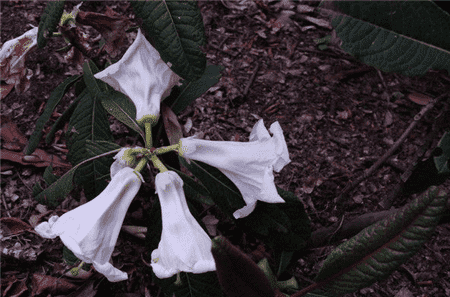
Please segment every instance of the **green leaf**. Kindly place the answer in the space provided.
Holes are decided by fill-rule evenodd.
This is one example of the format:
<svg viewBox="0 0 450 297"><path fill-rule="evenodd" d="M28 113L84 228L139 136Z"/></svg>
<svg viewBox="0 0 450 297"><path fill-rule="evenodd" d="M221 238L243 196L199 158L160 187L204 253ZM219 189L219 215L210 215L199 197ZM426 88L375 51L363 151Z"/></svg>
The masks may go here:
<svg viewBox="0 0 450 297"><path fill-rule="evenodd" d="M298 283L294 276L288 280L283 281L279 281L277 282L277 286L280 290L288 292L290 294L292 294L298 291L299 287Z"/></svg>
<svg viewBox="0 0 450 297"><path fill-rule="evenodd" d="M107 115L99 99L95 97L88 91L80 100L70 120L68 129L70 138L68 142L69 152L68 157L73 166L89 158L89 152L86 148L86 141L89 140L94 142L103 140L112 142L113 138L109 126ZM85 194L89 200L99 195L107 185L106 179L109 178L109 174L110 166L113 161L111 157L95 160L80 167L75 178L76 183L83 186Z"/></svg>
<svg viewBox="0 0 450 297"><path fill-rule="evenodd" d="M145 138L144 133L140 127L136 120L136 107L127 96L120 92L110 88L109 90L101 95L101 102L106 111L112 115L117 119L141 135L144 140Z"/></svg>
<svg viewBox="0 0 450 297"><path fill-rule="evenodd" d="M54 33L59 22L64 10L64 6L65 2L64 0L60 1L48 1L45 9L42 15L40 20L37 39L38 47L43 48L46 44L47 40L46 39Z"/></svg>
<svg viewBox="0 0 450 297"><path fill-rule="evenodd" d="M74 76L67 78L64 82L57 86L51 94L49 98L46 106L42 114L37 121L35 129L30 137L27 148L25 154L28 155L32 154L34 152L38 145L42 136L42 132L46 123L50 119L51 115L56 107L59 103L61 99L72 84L82 76Z"/></svg>
<svg viewBox="0 0 450 297"><path fill-rule="evenodd" d="M272 270L270 267L269 262L266 257L265 259L260 260L257 265L264 273L270 284L272 289L278 288L277 287L277 279Z"/></svg>
<svg viewBox="0 0 450 297"><path fill-rule="evenodd" d="M72 266L76 264L76 263L79 259L74 255L72 251L65 246L63 246L63 259L66 261L68 265Z"/></svg>
<svg viewBox="0 0 450 297"><path fill-rule="evenodd" d="M174 113L178 115L182 111L211 87L215 85L219 80L221 76L220 71L225 68L221 66L212 65L208 65L206 69L201 78L197 80L193 81L184 80L181 87L173 87L178 89L177 95L168 97L164 102L169 106L170 106Z"/></svg>
<svg viewBox="0 0 450 297"><path fill-rule="evenodd" d="M288 251L293 251L300 250L306 246L307 241L310 237L311 232L310 227L310 221L304 209L303 205L293 193L281 189L277 187L278 192L285 201L285 203L278 203L274 204L258 201L256 207L252 213L246 217L240 219L236 222L242 227L253 233L271 247L277 250Z"/></svg>
<svg viewBox="0 0 450 297"><path fill-rule="evenodd" d="M431 68L436 69L446 69L450 74L450 40L447 35L450 30L450 15L439 7L433 2L429 0L426 1L324 1L325 8L332 8L324 11L331 14L332 24L338 36L342 41L341 48L368 65L373 66L385 72L397 72L408 76L423 75Z"/></svg>
<svg viewBox="0 0 450 297"><path fill-rule="evenodd" d="M424 193L390 216L366 228L356 235L333 250L324 263L315 280L318 284L318 290L312 292L332 296L340 296L368 286L377 281L386 278L402 264L412 257L432 235L437 224L445 211L448 197L445 192L436 187L432 186Z"/></svg>
<svg viewBox="0 0 450 297"><path fill-rule="evenodd" d="M86 148L87 154L91 157L97 156L102 154L116 150L118 152L122 147L114 142L106 141L98 140L100 141L92 141L88 139L87 141L86 139Z"/></svg>
<svg viewBox="0 0 450 297"><path fill-rule="evenodd" d="M50 144L53 140L55 134L58 130L63 128L65 122L69 120L75 110L75 109L83 96L88 92L85 88L81 93L70 105L63 113L61 117L59 117L53 125L51 130L50 131L47 135L45 140L47 144Z"/></svg>
<svg viewBox="0 0 450 297"><path fill-rule="evenodd" d="M43 190L34 198L40 203L46 205L53 208L59 205L73 189L73 177L78 166L75 166L67 172L60 178L55 182L50 185L44 190Z"/></svg>
<svg viewBox="0 0 450 297"><path fill-rule="evenodd" d="M445 174L450 174L450 162L449 164L450 156L450 132L446 132L442 137L439 142L437 146L438 147L442 150L442 154L440 156L434 157L434 161L435 165L438 170L438 174L447 175Z"/></svg>
<svg viewBox="0 0 450 297"><path fill-rule="evenodd" d="M279 257L280 257L279 262L278 260L279 264L277 273L277 277L281 277L279 276L284 272L291 261L294 253L293 251L282 251Z"/></svg>
<svg viewBox="0 0 450 297"><path fill-rule="evenodd" d="M243 207L245 203L237 187L222 173L218 169L201 162L192 160L191 159L189 164L183 157L179 157L180 163L191 171L200 182L207 187L210 193L210 196L223 212L231 218L235 218L232 215L234 211Z"/></svg>
<svg viewBox="0 0 450 297"><path fill-rule="evenodd" d="M168 64L173 71L181 77L187 80L196 80L204 73L206 65L206 57L199 47L206 43L203 21L197 2L193 1L131 1L131 4L137 17L142 18L144 28L154 42L154 46L160 54L161 58Z"/></svg>
<svg viewBox="0 0 450 297"><path fill-rule="evenodd" d="M57 181L59 177L57 176L52 173L53 169L52 166L48 166L45 170L43 176L44 180L47 185L49 185Z"/></svg>

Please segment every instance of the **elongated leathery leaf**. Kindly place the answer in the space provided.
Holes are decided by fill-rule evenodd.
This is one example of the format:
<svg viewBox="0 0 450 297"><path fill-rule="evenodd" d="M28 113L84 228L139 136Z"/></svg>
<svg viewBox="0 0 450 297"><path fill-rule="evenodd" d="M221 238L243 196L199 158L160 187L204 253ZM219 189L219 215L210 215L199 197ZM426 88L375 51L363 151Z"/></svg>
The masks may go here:
<svg viewBox="0 0 450 297"><path fill-rule="evenodd" d="M363 230L351 239L337 247L328 257L325 261L315 280L320 290L312 292L331 296L338 296L356 291L388 276L420 249L423 244L429 239L446 208L447 194L433 185L428 190L392 215Z"/></svg>
<svg viewBox="0 0 450 297"><path fill-rule="evenodd" d="M171 106L171 108L175 114L179 114L182 111L211 87L215 85L219 80L221 76L220 72L223 68L222 66L208 65L202 77L197 80L193 81L189 81L185 80L178 90L177 96L171 96L167 98L164 102L169 106ZM176 92L174 90L172 93Z"/></svg>
<svg viewBox="0 0 450 297"><path fill-rule="evenodd" d="M234 211L246 205L239 191L232 181L231 181L222 173L218 169L208 165L199 161L190 160L190 164L183 158L179 156L180 163L191 171L200 182L207 187L210 192L210 196L223 212L231 218L235 218L232 215Z"/></svg>
<svg viewBox="0 0 450 297"><path fill-rule="evenodd" d="M87 159L86 140L96 141L103 140L113 142L112 134L110 130L107 115L98 97L92 96L90 92L85 92L76 108L69 122L69 128L70 138L68 142L69 152L68 157L73 166ZM88 163L80 167L77 172L75 180L78 185L83 185L86 197L90 200L100 194L107 184L106 180L109 175L109 169L112 162L112 158L102 158Z"/></svg>
<svg viewBox="0 0 450 297"><path fill-rule="evenodd" d="M142 18L144 28L154 41L154 46L160 54L163 61L167 63L173 71L181 77L187 80L195 80L201 77L205 70L206 64L206 58L200 49L200 46L204 45L206 41L201 13L196 1L131 1L133 9L137 17Z"/></svg>
<svg viewBox="0 0 450 297"><path fill-rule="evenodd" d="M50 96L44 111L37 121L35 129L30 137L27 148L25 154L28 155L32 154L37 147L42 136L42 132L46 123L50 118L52 113L66 92L69 87L77 80L82 76L74 76L67 78L64 82L57 86Z"/></svg>
<svg viewBox="0 0 450 297"><path fill-rule="evenodd" d="M64 6L65 2L64 0L60 1L48 1L45 9L42 15L40 20L37 39L38 47L43 48L46 44L48 36L51 36L56 29L64 10Z"/></svg>
<svg viewBox="0 0 450 297"><path fill-rule="evenodd" d="M387 72L393 71L410 76L425 74L428 69L446 69L450 74L450 40L447 35L450 30L450 15L431 1L323 1L325 6L334 4L331 10L326 10L332 14L332 24L336 31L337 35L342 41L342 48L365 63Z"/></svg>

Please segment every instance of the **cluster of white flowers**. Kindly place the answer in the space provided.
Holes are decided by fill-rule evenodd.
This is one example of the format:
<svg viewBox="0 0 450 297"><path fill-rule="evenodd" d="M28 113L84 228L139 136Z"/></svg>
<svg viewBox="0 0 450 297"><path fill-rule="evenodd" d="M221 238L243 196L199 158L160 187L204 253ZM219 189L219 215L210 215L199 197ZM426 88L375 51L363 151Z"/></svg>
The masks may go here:
<svg viewBox="0 0 450 297"><path fill-rule="evenodd" d="M52 216L48 221L37 226L36 230L42 237L51 238L60 237L63 242L78 258L87 263L92 263L95 269L106 276L111 283L127 279L127 274L111 265L111 258L123 220L130 204L137 193L143 181L142 176L131 168L137 164L132 154L126 150L136 151L140 148L128 148L120 151L115 157L115 161L111 166L111 182L100 195L89 202L60 216ZM192 137L180 139L178 153L185 158L201 161L217 168L235 184L243 196L246 206L234 213L234 218L241 218L251 214L258 200L271 203L284 203L275 188L273 171L279 172L290 160L282 129L277 121L270 126L271 137L264 125L263 120L259 120L253 128L248 142L216 141L203 140ZM155 182L156 191L160 199L163 228L159 245L151 254L151 265L156 276L160 278L167 278L181 271L196 273L202 273L215 270L215 264L211 251L211 239L198 223L189 210L183 189L183 181L175 171L164 171L156 175ZM159 55L142 35L139 30L137 39L126 53L122 60L96 75L132 99L138 111L138 119L147 115L159 116L159 107L161 99L173 86L173 77L161 64ZM146 58L157 55L159 60ZM141 91L150 81L152 85ZM136 61L128 65L126 61ZM138 68L135 63L142 63ZM162 76L155 76L162 71Z"/></svg>

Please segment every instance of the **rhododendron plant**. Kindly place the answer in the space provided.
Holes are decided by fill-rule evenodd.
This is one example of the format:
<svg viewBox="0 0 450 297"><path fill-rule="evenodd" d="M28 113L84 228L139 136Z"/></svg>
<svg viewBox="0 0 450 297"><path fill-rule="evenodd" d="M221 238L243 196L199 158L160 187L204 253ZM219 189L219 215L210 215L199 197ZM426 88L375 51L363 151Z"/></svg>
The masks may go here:
<svg viewBox="0 0 450 297"><path fill-rule="evenodd" d="M278 194L274 182L273 170L279 172L284 166L290 162L287 146L284 138L282 130L278 122L272 124L269 129L273 134L272 138L264 125L262 118L255 124L249 138L249 142L217 141L213 141L198 139L192 137L180 139L180 155L186 158L200 161L217 168L235 184L241 193L247 205L244 207L234 212L235 218L241 218L249 215L255 209L257 199L269 203L283 203L284 201Z"/></svg>
<svg viewBox="0 0 450 297"><path fill-rule="evenodd" d="M159 54L147 40L139 29L136 39L124 55L121 60L93 76L107 83L116 90L121 92L128 96L133 102L136 107L136 120L139 122L147 122L156 123L159 117L161 100L170 95L172 87L176 85L180 79L161 58Z"/></svg>
<svg viewBox="0 0 450 297"><path fill-rule="evenodd" d="M80 206L66 213L60 217L56 216L52 216L49 221L39 224L35 229L42 237L51 239L59 236L63 242L78 258L87 263L92 263L96 270L106 276L109 281L114 282L122 281L127 279L127 274L114 267L110 262L112 253L114 249L125 215L131 202L140 188L142 181L142 176L131 168L126 167L119 171L100 195L87 203Z"/></svg>
<svg viewBox="0 0 450 297"><path fill-rule="evenodd" d="M152 261L151 265L156 276L160 278L167 278L181 271L197 273L202 273L215 270L215 263L211 251L212 244L210 238L197 222L190 212L188 207L183 189L183 181L174 171L166 171L156 175L155 181L155 185L160 201L163 227L160 242L157 249L153 251L151 255Z"/></svg>

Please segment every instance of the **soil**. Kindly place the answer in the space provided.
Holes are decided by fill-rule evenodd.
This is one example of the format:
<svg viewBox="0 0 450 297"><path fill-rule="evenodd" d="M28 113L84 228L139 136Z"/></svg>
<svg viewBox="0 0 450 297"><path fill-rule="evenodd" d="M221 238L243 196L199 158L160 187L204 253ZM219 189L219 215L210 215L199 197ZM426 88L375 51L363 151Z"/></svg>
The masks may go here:
<svg viewBox="0 0 450 297"><path fill-rule="evenodd" d="M414 197L397 197L392 201L392 193L401 181L401 176L418 161L428 157L448 126L448 121L437 125L435 120L450 109L448 101L441 101L421 119L397 151L370 176L350 191L339 202L335 200L345 187L376 162L400 137L423 107L413 101L417 93L434 98L450 89L449 72L431 70L423 77L406 77L398 74L380 72L359 62L331 42L325 50L319 50L315 40L332 34L331 30L300 18L296 8L283 7L275 1L236 2L222 1L200 1L208 43L204 48L209 63L224 66L220 81L199 98L180 115L179 121L186 130L185 136L201 133L206 140L246 141L254 124L262 117L267 128L277 120L283 129L292 162L274 176L277 185L296 194L310 216L313 231L324 227L337 226L363 214L385 210L381 205L388 200L391 207L401 207ZM2 296L61 296L75 291L72 296L162 296L157 287L152 282L141 255L145 253L144 241L122 232L113 256L115 265L129 274L129 281L114 284L94 278L87 280L62 276L69 267L62 262L62 244L59 239L45 240L28 231L9 236L2 234ZM439 297L450 296L450 226L447 221L439 225L431 238L420 251L385 280L346 296L434 296ZM29 55L25 66L33 72L29 89L20 95L14 90L1 101L1 119L9 118L27 138L31 135L45 103L52 91L70 75L81 73L80 67L57 51L67 45L62 38L52 38L45 48L36 50ZM33 224L33 218L47 219L51 212L34 200L31 190L36 181L41 181L45 168L2 160L1 216L17 227L18 221ZM37 27L46 2L1 1L1 43L19 36L31 28L29 24ZM300 289L309 285L326 257L342 240L299 253L290 270L290 275L296 275ZM234 230L231 241L256 261L266 257L273 261L270 249L248 234ZM150 185L143 188L131 206L124 224L145 226L144 215L152 206L144 197L153 190ZM105 13L106 4L116 12L127 16L136 24L131 8L123 1L83 4L82 10ZM39 149L65 160L65 130L61 130L54 144L47 146L42 140ZM53 123L74 98L73 92L68 92L52 118ZM216 234L230 234L230 222L218 222ZM125 129L116 121L111 121L116 139L124 136ZM80 204L69 197L59 208L68 211ZM122 54L135 36L135 30L128 33L127 45L120 49ZM54 276L62 285L48 285L47 275ZM91 39L99 36L93 28L83 27ZM317 7L318 1L301 1L304 6ZM296 12L290 22L283 10ZM67 2L65 8L68 12L78 2ZM323 20L315 11L306 14ZM449 190L450 184L448 180L440 187ZM5 252L16 250L20 257ZM111 58L102 52L103 61Z"/></svg>

